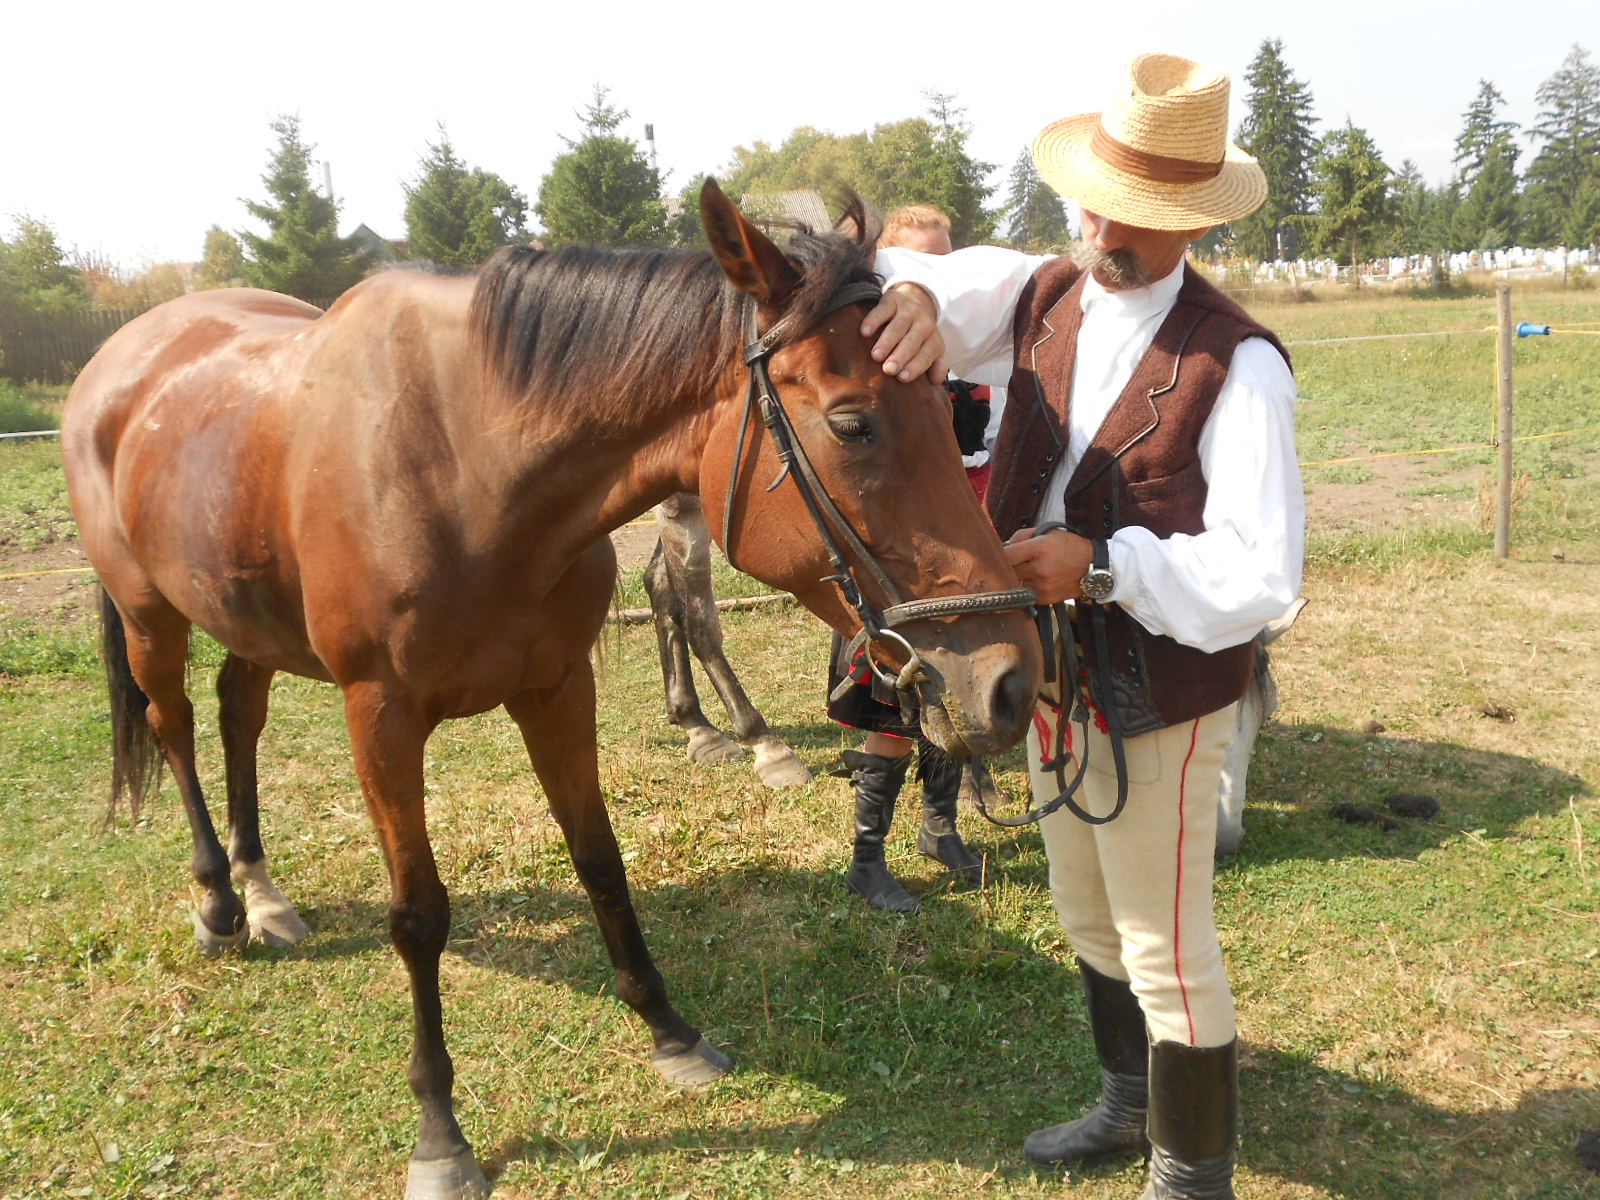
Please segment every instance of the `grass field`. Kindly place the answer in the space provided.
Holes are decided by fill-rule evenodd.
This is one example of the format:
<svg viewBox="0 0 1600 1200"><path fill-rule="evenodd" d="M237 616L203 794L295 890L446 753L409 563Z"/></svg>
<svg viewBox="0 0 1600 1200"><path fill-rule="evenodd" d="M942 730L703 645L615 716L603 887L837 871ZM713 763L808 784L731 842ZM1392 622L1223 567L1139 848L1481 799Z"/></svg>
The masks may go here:
<svg viewBox="0 0 1600 1200"><path fill-rule="evenodd" d="M1305 469L1314 520L1304 616L1274 652L1283 706L1264 731L1252 771L1245 849L1218 874L1218 913L1240 1009L1243 1061L1242 1200L1573 1200L1600 1192L1572 1148L1600 1120L1600 432L1521 442L1512 557L1497 563L1487 531L1493 301L1362 300L1255 308L1293 347L1301 385L1300 449L1307 461L1407 452ZM846 782L826 775L844 741L819 714L826 631L793 607L728 617L728 646L753 696L820 777L796 793L766 792L745 765L694 766L662 715L651 631L627 626L607 635L601 771L646 933L681 1010L739 1059L739 1071L700 1094L672 1091L647 1067L644 1031L614 996L600 939L510 721L489 716L441 728L427 762L434 843L456 905L444 996L461 1120L502 1197L716 1198L1046 1196L1131 1200L1143 1184L1136 1164L1062 1175L1029 1167L1017 1149L1028 1130L1081 1112L1097 1081L1072 959L1049 907L1038 835L962 824L993 870L984 892L949 890L899 822L890 861L925 904L909 921L866 912L840 887L850 821ZM0 1197L366 1197L398 1194L416 1123L404 1072L411 1023L403 970L385 943L385 871L353 777L334 689L280 678L262 755L265 833L275 875L314 929L304 946L206 962L189 935L188 833L170 783L140 821L103 829L108 726L85 586L30 605L0 579L0 1175ZM1518 434L1548 435L1600 425L1600 339L1571 335L1517 344ZM50 445L0 445L0 576L26 568L73 536ZM1330 818L1338 802L1375 804L1396 791L1436 796L1442 815L1385 831ZM1600 330L1600 293L1519 293L1516 318ZM210 691L219 654L199 641L193 666L205 779L221 781ZM1321 339L1443 330L1453 337L1315 345ZM1002 785L1023 787L1016 753L998 762ZM51 395L25 398L49 417Z"/></svg>

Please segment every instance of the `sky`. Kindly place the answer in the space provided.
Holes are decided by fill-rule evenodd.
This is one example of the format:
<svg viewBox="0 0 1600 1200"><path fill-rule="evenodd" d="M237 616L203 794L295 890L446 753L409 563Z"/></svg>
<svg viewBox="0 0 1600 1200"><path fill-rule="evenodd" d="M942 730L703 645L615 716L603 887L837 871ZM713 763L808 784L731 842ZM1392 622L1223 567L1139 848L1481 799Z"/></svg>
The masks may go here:
<svg viewBox="0 0 1600 1200"><path fill-rule="evenodd" d="M462 160L500 175L534 201L549 164L582 129L578 114L600 84L629 116L619 131L642 144L649 122L669 192L729 165L736 145L779 144L802 124L843 135L925 113L929 89L953 92L969 126L968 153L998 166L991 182L1003 191L1006 172L1041 127L1058 117L1101 109L1131 57L1155 49L1197 59L1233 75L1233 126L1243 114L1244 72L1265 38L1281 38L1285 62L1312 93L1318 133L1350 120L1367 130L1392 169L1412 158L1431 184L1446 180L1462 118L1486 78L1507 98L1503 116L1526 126L1536 118L1535 92L1577 42L1600 62L1600 5L1593 0L1552 0L1516 8L1474 0L1445 5L1405 0L1349 0L1332 5L1146 0L1112 6L1011 0L991 5L802 6L609 2L536 4L358 5L332 0L310 7L155 0L140 5L61 0L6 6L0 29L7 51L0 75L0 237L13 237L18 215L46 221L66 251L101 256L131 271L155 262L198 260L207 228L255 229L243 201L267 198L261 179L277 143L273 120L295 113L316 160L328 164L345 234L363 222L385 237L404 237L404 191L442 125ZM863 14L893 13L881 37Z"/></svg>

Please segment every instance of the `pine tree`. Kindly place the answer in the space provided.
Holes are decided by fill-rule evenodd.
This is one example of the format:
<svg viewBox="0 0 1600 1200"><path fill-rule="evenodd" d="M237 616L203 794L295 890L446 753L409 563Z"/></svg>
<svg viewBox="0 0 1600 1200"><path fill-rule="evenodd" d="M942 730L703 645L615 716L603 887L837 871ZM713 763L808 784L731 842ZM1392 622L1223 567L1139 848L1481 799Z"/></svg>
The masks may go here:
<svg viewBox="0 0 1600 1200"><path fill-rule="evenodd" d="M1015 161L1009 179L1006 205L1004 209L1007 237L1015 247L1038 250L1060 249L1069 239L1070 234L1065 210L1059 198L1038 173L1029 150L1024 148Z"/></svg>
<svg viewBox="0 0 1600 1200"><path fill-rule="evenodd" d="M1268 184L1267 199L1255 213L1231 224L1241 253L1259 260L1294 257L1294 227L1310 210L1313 163L1317 150L1311 113L1313 99L1306 84L1296 79L1283 59L1281 39L1267 39L1247 69L1247 113L1238 130L1236 142L1259 161Z"/></svg>
<svg viewBox="0 0 1600 1200"><path fill-rule="evenodd" d="M445 130L441 126L438 142L430 144L415 182L403 185L406 197L405 212L408 249L411 255L445 267L466 268L476 266L500 246L526 240L527 197L496 174L467 166L457 156Z"/></svg>
<svg viewBox="0 0 1600 1200"><path fill-rule="evenodd" d="M1593 198L1600 185L1600 71L1583 47L1574 44L1559 70L1536 89L1536 100L1541 106L1538 122L1529 128L1530 137L1544 145L1527 169L1526 182L1531 238L1543 242L1557 241L1570 246L1589 245L1600 239L1600 222L1595 218Z"/></svg>
<svg viewBox="0 0 1600 1200"><path fill-rule="evenodd" d="M1319 203L1315 226L1317 246L1327 253L1338 253L1348 248L1350 265L1356 270L1362 248L1373 248L1393 219L1393 205L1390 193L1392 176L1366 131L1357 127L1348 119L1345 126L1324 136L1315 166L1315 194Z"/></svg>
<svg viewBox="0 0 1600 1200"><path fill-rule="evenodd" d="M613 109L607 102L607 89L597 86L591 103L581 115L584 133L577 141L563 138L569 150L556 158L540 186L536 210L552 244L585 243L601 245L656 244L666 240L667 221L659 174L645 159L634 142L615 133L629 113Z"/></svg>
<svg viewBox="0 0 1600 1200"><path fill-rule="evenodd" d="M1482 250L1501 249L1515 244L1521 221L1521 203L1515 166L1518 151L1508 133L1503 133L1493 142L1482 148L1476 171L1467 183L1453 222L1453 243L1457 248Z"/></svg>
<svg viewBox="0 0 1600 1200"><path fill-rule="evenodd" d="M964 119L964 109L954 106L954 94L934 90L926 93L929 122L933 132L931 151L919 196L898 202L929 204L948 214L952 223L951 235L953 244L958 247L985 241L994 235L995 216L983 206L993 190L984 181L995 165L970 158L965 149L970 130Z"/></svg>
<svg viewBox="0 0 1600 1200"><path fill-rule="evenodd" d="M1463 118L1463 128L1456 140L1455 164L1465 185L1469 187L1483 169L1491 154L1498 154L1501 144L1509 144L1518 127L1516 123L1498 119L1499 108L1505 103L1504 98L1488 80L1479 80L1479 92Z"/></svg>
<svg viewBox="0 0 1600 1200"><path fill-rule="evenodd" d="M271 125L280 141L262 181L271 199L267 202L245 201L248 212L267 226L267 235L242 230L240 237L246 249L245 276L250 285L284 293L309 301L329 301L360 280L370 267L370 256L355 239L337 236L338 202L315 191L311 181L311 146L302 141L298 116L283 116Z"/></svg>

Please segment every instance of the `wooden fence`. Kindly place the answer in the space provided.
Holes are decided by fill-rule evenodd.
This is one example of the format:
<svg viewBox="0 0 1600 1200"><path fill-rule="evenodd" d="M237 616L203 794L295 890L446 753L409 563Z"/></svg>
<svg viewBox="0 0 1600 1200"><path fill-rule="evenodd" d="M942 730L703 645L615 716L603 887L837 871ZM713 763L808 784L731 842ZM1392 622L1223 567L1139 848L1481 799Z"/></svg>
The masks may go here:
<svg viewBox="0 0 1600 1200"><path fill-rule="evenodd" d="M103 342L122 325L139 314L131 310L109 310L66 314L15 314L0 322L0 377L19 382L28 381L54 383L70 382Z"/></svg>

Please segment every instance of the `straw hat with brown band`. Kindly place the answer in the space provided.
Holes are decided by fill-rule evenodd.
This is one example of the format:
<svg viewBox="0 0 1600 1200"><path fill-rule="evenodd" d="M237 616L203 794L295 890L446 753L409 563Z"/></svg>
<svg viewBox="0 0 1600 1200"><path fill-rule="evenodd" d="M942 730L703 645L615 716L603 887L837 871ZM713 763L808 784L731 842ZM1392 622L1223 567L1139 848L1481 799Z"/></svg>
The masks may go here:
<svg viewBox="0 0 1600 1200"><path fill-rule="evenodd" d="M1186 230L1206 228L1248 215L1264 202L1268 185L1256 159L1228 141L1229 76L1181 57L1153 52L1131 62L1124 88L1105 111L1066 118L1047 126L1034 141L1032 155L1042 177L1055 191L1092 212L1124 224L1155 230Z"/></svg>

